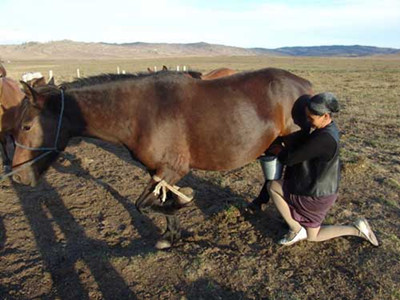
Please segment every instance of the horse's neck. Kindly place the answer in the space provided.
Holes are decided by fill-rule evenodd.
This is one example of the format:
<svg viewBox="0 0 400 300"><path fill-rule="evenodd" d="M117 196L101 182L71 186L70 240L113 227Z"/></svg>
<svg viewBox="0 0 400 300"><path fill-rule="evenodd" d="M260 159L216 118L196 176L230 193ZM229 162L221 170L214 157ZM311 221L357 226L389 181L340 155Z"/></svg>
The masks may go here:
<svg viewBox="0 0 400 300"><path fill-rule="evenodd" d="M20 89L17 82L7 78L4 78L0 79L0 102L5 110L9 109L18 105L22 100L25 96L25 95Z"/></svg>
<svg viewBox="0 0 400 300"><path fill-rule="evenodd" d="M18 84L14 81L10 79L4 78L0 78L0 120L1 124L0 127L0 131L7 131L13 128L16 117L17 106L21 102L25 95L19 88Z"/></svg>
<svg viewBox="0 0 400 300"><path fill-rule="evenodd" d="M9 108L11 109L4 110L2 106L0 109L0 131L4 131L5 132L11 130L15 125L15 121L17 118L17 107L15 106L13 107Z"/></svg>
<svg viewBox="0 0 400 300"><path fill-rule="evenodd" d="M129 126L121 122L127 112L121 109L121 105L117 105L116 100L124 101L119 99L118 95L108 96L106 97L116 99L113 101L107 100L103 98L107 93L95 92L97 93L91 93L79 92L74 95L76 102L76 106L69 113L72 120L73 131L75 131L73 135L82 136L88 136L98 138L107 141L117 143L123 139L123 129Z"/></svg>

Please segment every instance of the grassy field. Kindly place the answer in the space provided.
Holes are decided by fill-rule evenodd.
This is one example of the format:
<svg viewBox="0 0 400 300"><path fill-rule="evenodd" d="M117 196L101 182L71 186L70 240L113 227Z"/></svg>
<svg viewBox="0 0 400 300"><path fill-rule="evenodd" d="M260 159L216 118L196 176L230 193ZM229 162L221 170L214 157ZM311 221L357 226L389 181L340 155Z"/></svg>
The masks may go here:
<svg viewBox="0 0 400 300"><path fill-rule="evenodd" d="M0 299L358 299L400 299L400 57L348 58L236 57L192 58L97 61L16 61L5 64L9 77L17 79L26 71L39 71L46 75L52 69L57 83L73 80L79 67L82 77L116 71L117 67L128 72L145 72L148 67L165 65L173 69L178 65L205 73L215 68L226 67L241 71L272 67L283 68L312 81L315 92L329 91L336 94L343 108L336 119L341 132L342 179L339 199L326 218L326 224L347 224L361 216L368 217L382 245L377 249L357 238L340 238L320 243L301 242L291 247L281 247L275 243L287 229L270 203L265 212L255 215L247 215L242 208L257 195L263 183L261 170L257 162L230 172L207 172L194 170L182 182L198 191L194 204L181 213L182 226L189 234L177 247L167 251L154 251L153 246L156 237L152 232L162 230L163 221L155 217L152 224L135 210L133 203L147 183L148 175L131 163L128 154L118 147L88 139L76 139L36 189L17 186L10 182L0 182Z"/></svg>

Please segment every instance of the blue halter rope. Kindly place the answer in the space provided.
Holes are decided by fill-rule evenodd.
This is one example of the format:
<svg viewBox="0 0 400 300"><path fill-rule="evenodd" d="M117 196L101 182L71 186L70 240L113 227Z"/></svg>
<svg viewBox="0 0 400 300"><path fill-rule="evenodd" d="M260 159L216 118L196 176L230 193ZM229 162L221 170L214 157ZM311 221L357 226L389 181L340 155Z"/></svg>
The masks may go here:
<svg viewBox="0 0 400 300"><path fill-rule="evenodd" d="M58 148L58 143L62 122L62 120L64 112L64 92L61 88L61 107L56 136L54 147L37 147L39 148L25 146L15 141L15 145L23 149L34 151L46 151L33 159L24 163L16 168L11 172L4 174L0 176L0 182L11 176L28 167L32 165L36 162L49 154L53 152L61 152Z"/></svg>
<svg viewBox="0 0 400 300"><path fill-rule="evenodd" d="M31 147L23 145L15 141L16 146L17 146L23 149L34 151L53 151L60 152L60 151L57 146L58 144L59 136L61 128L63 115L64 111L64 92L61 88L61 107L57 130L56 135L55 143L53 147Z"/></svg>

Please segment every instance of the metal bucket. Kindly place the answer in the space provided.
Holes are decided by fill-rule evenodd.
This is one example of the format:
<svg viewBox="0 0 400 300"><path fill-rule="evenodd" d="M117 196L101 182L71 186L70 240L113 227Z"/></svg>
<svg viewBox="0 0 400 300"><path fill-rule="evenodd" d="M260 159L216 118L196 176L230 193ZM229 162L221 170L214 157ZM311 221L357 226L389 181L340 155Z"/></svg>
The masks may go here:
<svg viewBox="0 0 400 300"><path fill-rule="evenodd" d="M283 166L276 156L262 156L258 158L260 162L263 173L266 180L277 180L281 179L282 176Z"/></svg>

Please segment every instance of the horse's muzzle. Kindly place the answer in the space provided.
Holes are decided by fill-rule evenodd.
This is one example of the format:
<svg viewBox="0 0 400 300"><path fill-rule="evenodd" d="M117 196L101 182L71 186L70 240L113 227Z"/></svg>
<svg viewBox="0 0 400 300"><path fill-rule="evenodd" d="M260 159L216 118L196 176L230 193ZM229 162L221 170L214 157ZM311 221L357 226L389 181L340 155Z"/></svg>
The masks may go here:
<svg viewBox="0 0 400 300"><path fill-rule="evenodd" d="M15 174L12 177L14 181L20 184L33 186L34 188L37 184L37 180L34 171L31 169L21 173L23 172Z"/></svg>

